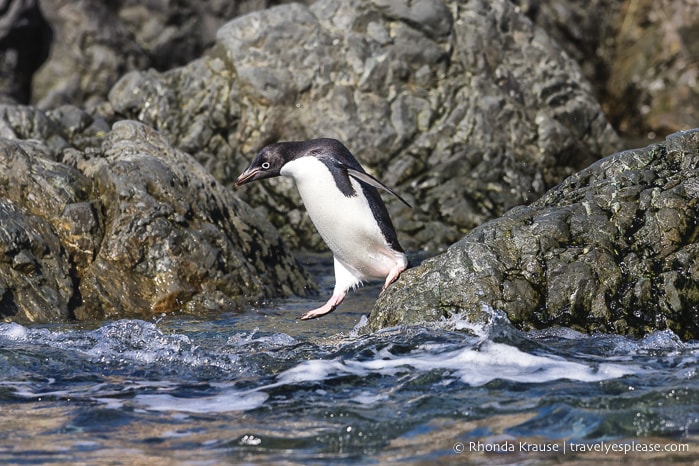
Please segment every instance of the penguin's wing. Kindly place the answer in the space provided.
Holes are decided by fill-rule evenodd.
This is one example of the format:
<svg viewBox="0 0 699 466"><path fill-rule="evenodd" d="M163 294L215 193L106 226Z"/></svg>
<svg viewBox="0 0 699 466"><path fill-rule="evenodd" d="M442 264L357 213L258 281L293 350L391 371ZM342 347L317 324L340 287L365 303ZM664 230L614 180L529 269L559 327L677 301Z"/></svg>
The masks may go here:
<svg viewBox="0 0 699 466"><path fill-rule="evenodd" d="M404 199L398 194L378 180L372 176L368 174L349 167L345 167L349 176L350 176L361 182L379 189L382 189L390 193L396 197L406 205L412 209L412 206Z"/></svg>

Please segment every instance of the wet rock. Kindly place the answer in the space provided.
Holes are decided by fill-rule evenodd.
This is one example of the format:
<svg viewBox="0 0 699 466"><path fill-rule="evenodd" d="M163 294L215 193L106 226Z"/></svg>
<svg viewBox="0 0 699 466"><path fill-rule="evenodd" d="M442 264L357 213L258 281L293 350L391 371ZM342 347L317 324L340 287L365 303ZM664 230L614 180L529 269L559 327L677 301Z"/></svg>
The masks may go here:
<svg viewBox="0 0 699 466"><path fill-rule="evenodd" d="M699 322L696 311L699 300L699 254L697 218L699 207L699 129L669 135L664 143L614 154L571 176L528 207L518 207L475 229L443 253L402 274L401 278L381 295L371 316L369 328L375 329L398 324L437 319L461 312L478 321L481 302L503 310L513 323L524 329L566 326L589 332L597 331L639 335L658 329L670 329L684 339L699 338Z"/></svg>
<svg viewBox="0 0 699 466"><path fill-rule="evenodd" d="M64 206L80 201L87 187L86 179L75 169L51 160L52 155L46 147L37 142L21 142L0 138L0 317L23 321L36 322L58 321L71 317L70 304L76 292L71 270L70 258L63 246L56 228L60 220Z"/></svg>
<svg viewBox="0 0 699 466"><path fill-rule="evenodd" d="M58 121L75 122L74 130L84 135L94 131L94 122L80 119L80 113L65 107L56 122L46 124L40 132L64 134L66 146L49 147L37 141L0 139L0 313L3 318L18 321L56 321L71 318L114 318L177 311L231 310L263 300L292 294L304 295L315 286L292 257L270 223L219 184L188 155L172 148L160 134L138 122L120 121L106 135L101 146L80 150L66 142L72 139L70 127L60 126ZM4 121L22 121L17 115L31 114L39 121L52 122L51 117L7 106ZM21 125L12 127L19 133L28 130Z"/></svg>
<svg viewBox="0 0 699 466"><path fill-rule="evenodd" d="M45 220L20 212L15 204L5 199L0 199L0 287L0 318L32 322L45 322L60 321L70 317L68 304L73 296L74 290L70 274L70 267L67 255L62 251L59 239Z"/></svg>
<svg viewBox="0 0 699 466"><path fill-rule="evenodd" d="M618 147L619 140L602 113L576 63L507 1L458 3L454 1L407 2L318 0L309 7L299 4L283 5L236 18L218 31L218 45L210 56L165 73L132 71L113 87L108 98L115 111L160 129L178 147L186 148L223 183L229 184L262 146L269 142L325 136L339 138L374 173L414 203L412 211L387 198L401 240L407 248L441 249L461 237L465 232L519 204L531 202L562 179ZM240 194L254 206L265 206L267 215L294 247L324 248L289 181L281 179L248 187Z"/></svg>
<svg viewBox="0 0 699 466"><path fill-rule="evenodd" d="M80 288L87 310L101 309L105 316L180 309L185 307L227 309L275 296L305 293L305 288L312 286L287 251L271 225L217 183L188 155L171 148L163 137L148 127L131 122L118 122L114 127L103 147L105 157L89 159L77 165L92 181L94 192L101 197L104 236L94 261L84 272Z"/></svg>

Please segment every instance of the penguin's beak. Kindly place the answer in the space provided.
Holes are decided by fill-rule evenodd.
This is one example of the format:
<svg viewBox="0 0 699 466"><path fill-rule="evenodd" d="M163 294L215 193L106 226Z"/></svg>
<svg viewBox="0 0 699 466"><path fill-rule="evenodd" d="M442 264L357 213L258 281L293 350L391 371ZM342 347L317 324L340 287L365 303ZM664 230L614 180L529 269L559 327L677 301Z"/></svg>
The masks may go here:
<svg viewBox="0 0 699 466"><path fill-rule="evenodd" d="M247 168L244 172L240 174L234 182L234 186L237 188L244 184L248 183L256 179L256 175L262 171L258 166L254 168Z"/></svg>

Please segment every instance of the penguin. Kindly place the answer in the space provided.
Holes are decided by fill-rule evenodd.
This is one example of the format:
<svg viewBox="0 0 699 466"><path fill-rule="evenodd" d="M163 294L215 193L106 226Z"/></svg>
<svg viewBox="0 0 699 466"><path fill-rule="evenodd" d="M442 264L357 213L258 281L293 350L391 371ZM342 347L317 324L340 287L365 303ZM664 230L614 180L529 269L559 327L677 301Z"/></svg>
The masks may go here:
<svg viewBox="0 0 699 466"><path fill-rule="evenodd" d="M317 318L332 312L342 303L348 291L369 280L384 280L382 292L398 278L408 265L407 255L401 246L385 205L379 194L378 189L386 190L411 208L409 203L391 189L366 172L349 150L339 140L327 138L309 140L272 143L261 149L248 168L241 173L233 183L236 188L253 181L280 176L293 178L311 220L322 238L333 254L335 284L332 296L323 306L306 312L299 318L305 320Z"/></svg>

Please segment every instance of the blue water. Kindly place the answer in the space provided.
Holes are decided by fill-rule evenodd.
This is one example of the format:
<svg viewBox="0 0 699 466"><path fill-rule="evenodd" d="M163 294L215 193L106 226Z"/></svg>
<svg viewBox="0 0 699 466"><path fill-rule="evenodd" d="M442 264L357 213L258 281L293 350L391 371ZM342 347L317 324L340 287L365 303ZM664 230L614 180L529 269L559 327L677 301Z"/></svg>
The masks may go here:
<svg viewBox="0 0 699 466"><path fill-rule="evenodd" d="M247 312L205 316L177 315L158 316L151 321L125 320L87 324L30 326L0 322L0 462L4 464L386 464L396 462L404 464L551 464L566 460L699 461L699 342L681 342L672 332L656 332L642 339L605 335L588 336L566 329L524 333L513 328L503 314L487 308L492 320L486 325L474 325L457 317L434 325L394 328L364 336L359 333L379 289L371 286L349 296L342 309L313 322L295 320L303 311L323 301L297 298L269 304Z"/></svg>

